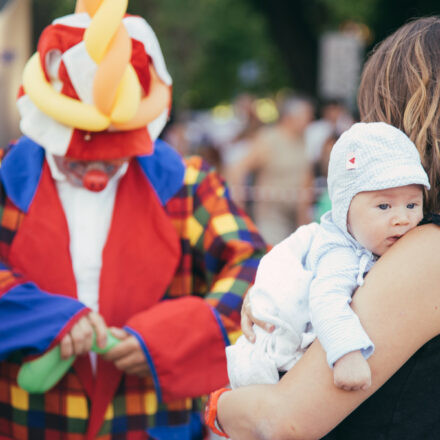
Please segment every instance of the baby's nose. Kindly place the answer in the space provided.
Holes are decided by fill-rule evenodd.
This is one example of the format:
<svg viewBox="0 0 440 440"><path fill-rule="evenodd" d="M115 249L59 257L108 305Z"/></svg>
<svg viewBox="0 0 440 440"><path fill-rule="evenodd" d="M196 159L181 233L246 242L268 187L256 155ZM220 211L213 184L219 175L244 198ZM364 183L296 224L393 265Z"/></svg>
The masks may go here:
<svg viewBox="0 0 440 440"><path fill-rule="evenodd" d="M404 208L400 208L402 209L397 210L394 215L392 221L394 225L405 225L409 223L409 218L407 210Z"/></svg>

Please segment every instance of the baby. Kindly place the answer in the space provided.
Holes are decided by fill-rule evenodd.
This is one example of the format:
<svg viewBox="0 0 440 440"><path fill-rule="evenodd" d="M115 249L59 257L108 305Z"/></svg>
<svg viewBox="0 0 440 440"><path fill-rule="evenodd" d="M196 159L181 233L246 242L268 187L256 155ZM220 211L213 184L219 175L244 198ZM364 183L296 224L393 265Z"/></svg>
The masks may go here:
<svg viewBox="0 0 440 440"><path fill-rule="evenodd" d="M248 293L253 314L258 319L274 325L275 329L271 334L254 325L257 340L253 345L242 335L235 345L226 348L229 378L232 388L257 383L276 383L279 379L279 372L287 371L296 363L316 336L325 350L328 364L333 370L335 385L346 390L367 389L371 383L371 373L367 360L374 350L374 345L364 330L357 316L350 307L351 297L358 286L363 284L364 277L376 260L386 252L395 242L419 223L423 216L423 191L430 188L428 177L422 166L416 147L403 132L385 123L357 123L345 132L335 144L330 157L328 183L332 209L322 216L320 225L314 223L302 227L274 248L261 260L254 285Z"/></svg>

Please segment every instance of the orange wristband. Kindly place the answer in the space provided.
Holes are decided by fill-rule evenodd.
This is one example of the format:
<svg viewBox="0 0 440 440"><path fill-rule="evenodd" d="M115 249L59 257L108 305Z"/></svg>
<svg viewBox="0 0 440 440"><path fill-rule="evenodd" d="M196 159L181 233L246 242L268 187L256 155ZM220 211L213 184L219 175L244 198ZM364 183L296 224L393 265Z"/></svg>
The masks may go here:
<svg viewBox="0 0 440 440"><path fill-rule="evenodd" d="M205 412L204 416L206 425L217 435L223 437L228 438L227 434L223 431L217 420L217 405L219 397L226 391L231 391L231 388L222 388L217 390L210 394L207 404L205 408Z"/></svg>

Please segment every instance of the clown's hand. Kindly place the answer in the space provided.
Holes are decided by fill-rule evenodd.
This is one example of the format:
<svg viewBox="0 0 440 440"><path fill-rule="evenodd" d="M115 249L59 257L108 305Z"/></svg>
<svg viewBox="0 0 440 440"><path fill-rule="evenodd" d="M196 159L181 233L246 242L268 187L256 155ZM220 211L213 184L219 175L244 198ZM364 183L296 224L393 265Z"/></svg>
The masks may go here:
<svg viewBox="0 0 440 440"><path fill-rule="evenodd" d="M104 353L103 358L114 363L117 368L127 374L136 375L140 377L146 377L149 373L149 369L146 357L140 344L136 337L122 329L111 327L111 332L115 337L121 341L115 347L105 354Z"/></svg>
<svg viewBox="0 0 440 440"><path fill-rule="evenodd" d="M107 339L107 327L102 316L95 312L91 312L87 315L82 317L61 340L60 346L62 359L67 359L73 355L82 355L88 353L92 347L94 332L96 335L97 345L102 348L106 347Z"/></svg>

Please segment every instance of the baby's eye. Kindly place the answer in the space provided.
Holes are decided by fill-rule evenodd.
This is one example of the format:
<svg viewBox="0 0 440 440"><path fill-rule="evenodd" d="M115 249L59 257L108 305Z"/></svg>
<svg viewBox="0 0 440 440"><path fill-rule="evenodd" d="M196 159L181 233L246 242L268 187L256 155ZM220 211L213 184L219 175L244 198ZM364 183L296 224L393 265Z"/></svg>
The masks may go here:
<svg viewBox="0 0 440 440"><path fill-rule="evenodd" d="M390 205L386 203L381 203L383 204L379 204L378 207L379 209L384 210L388 209L390 206Z"/></svg>
<svg viewBox="0 0 440 440"><path fill-rule="evenodd" d="M410 209L414 209L416 207L416 203L409 203L408 205L407 203L407 208Z"/></svg>

